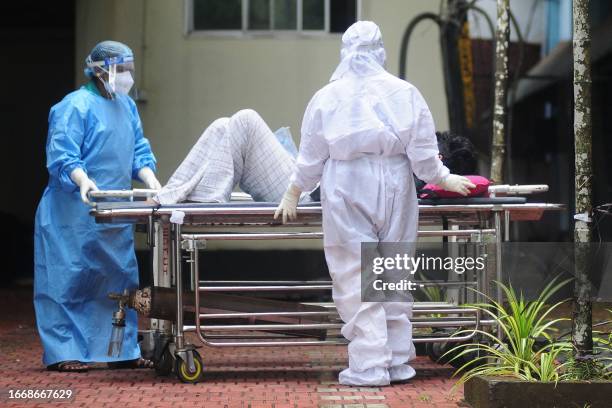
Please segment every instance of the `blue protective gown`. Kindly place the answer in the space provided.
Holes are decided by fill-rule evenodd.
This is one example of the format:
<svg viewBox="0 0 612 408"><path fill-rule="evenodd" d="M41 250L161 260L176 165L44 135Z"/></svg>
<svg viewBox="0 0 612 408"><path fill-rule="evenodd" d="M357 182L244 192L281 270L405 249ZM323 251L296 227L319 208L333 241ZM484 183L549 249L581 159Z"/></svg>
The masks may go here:
<svg viewBox="0 0 612 408"><path fill-rule="evenodd" d="M78 187L70 178L71 172L78 167L82 168L101 190L131 188L131 179L137 177L138 170L146 165L155 171L155 161L148 140L144 137L140 119L134 101L127 96L117 95L115 100L106 99L99 94L92 82L69 94L60 102L51 108L46 149L49 181L37 210L35 222L35 268L34 301L38 329L44 350L43 361L46 365L68 360L78 360L84 362L102 362L135 359L141 357L137 341L137 317L135 311L127 310L125 334L122 352L119 358L108 358L107 350L112 328L112 313L117 307L117 303L106 298L109 292L120 292L138 287L138 273L133 242L133 229L132 225L96 224L94 218L88 214L90 208L81 201Z"/></svg>

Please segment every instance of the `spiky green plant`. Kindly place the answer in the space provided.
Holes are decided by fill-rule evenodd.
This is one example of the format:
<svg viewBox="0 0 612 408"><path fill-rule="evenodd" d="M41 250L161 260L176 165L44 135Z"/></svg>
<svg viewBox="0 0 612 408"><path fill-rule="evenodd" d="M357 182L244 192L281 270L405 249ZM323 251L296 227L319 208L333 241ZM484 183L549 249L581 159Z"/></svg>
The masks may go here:
<svg viewBox="0 0 612 408"><path fill-rule="evenodd" d="M518 295L512 286L507 286L500 282L494 282L501 288L507 299L507 304L500 303L478 291L490 303L478 303L465 306L477 309L485 315L495 320L500 330L497 335L481 330L476 331L485 340L485 344L479 343L459 344L443 355L452 355L451 361L458 359L465 355L475 356L457 370L455 376L460 375L455 387L478 375L513 377L529 381L558 381L564 365L558 362L560 355L571 350L571 342L555 342L551 335L558 323L568 319L564 318L548 319L549 315L565 301L558 302L550 306L546 303L552 296L571 280L559 281L556 277L544 288L536 300L526 302L522 293ZM537 339L543 339L547 343L541 348L535 347ZM460 330L456 335L471 333L471 329Z"/></svg>
<svg viewBox="0 0 612 408"><path fill-rule="evenodd" d="M430 284L420 288L421 292L425 295L426 300L430 302L443 302L445 299L445 290L438 285ZM418 276L421 282L428 283L432 282L423 274L419 272ZM433 313L428 315L431 317L435 317L436 318L444 316L438 313Z"/></svg>
<svg viewBox="0 0 612 408"><path fill-rule="evenodd" d="M445 300L445 290L438 285L433 284L429 284L424 287L421 287L420 289L426 297L427 301L434 302L441 302ZM423 274L419 271L418 276L420 281L424 283L431 283L431 281Z"/></svg>
<svg viewBox="0 0 612 408"><path fill-rule="evenodd" d="M441 302L445 300L444 297L444 291L439 287L441 286L428 286L421 288L421 289L428 301L433 302Z"/></svg>
<svg viewBox="0 0 612 408"><path fill-rule="evenodd" d="M612 331L608 331L608 333L603 333L600 331L594 331L595 336L594 339L595 365L593 373L589 373L577 372L577 374L581 376L590 374L594 375L591 377L586 377L586 379L601 379L612 380ZM600 325L604 325L612 323L612 319L608 321L600 323ZM606 309L611 314L612 316L612 309Z"/></svg>

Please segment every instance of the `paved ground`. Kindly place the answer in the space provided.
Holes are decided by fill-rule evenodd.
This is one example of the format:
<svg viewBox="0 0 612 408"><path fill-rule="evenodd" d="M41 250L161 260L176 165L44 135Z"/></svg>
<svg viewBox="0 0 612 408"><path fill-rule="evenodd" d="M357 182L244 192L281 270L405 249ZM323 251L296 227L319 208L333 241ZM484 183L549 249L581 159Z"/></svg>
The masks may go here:
<svg viewBox="0 0 612 408"><path fill-rule="evenodd" d="M463 396L461 389L450 396L452 370L448 367L436 365L421 357L414 362L418 375L411 383L379 388L356 388L340 386L336 381L337 375L346 362L346 349L342 347L308 347L276 349L260 348L200 349L206 368L204 381L196 385L180 383L177 379L157 377L153 370L109 370L102 366L94 368L87 373L54 373L45 371L40 359L42 352L35 327L32 307L29 298L31 290L0 290L0 407L68 406L91 407L180 407L275 407L335 407L358 408L413 407L456 407ZM71 389L74 397L68 401L50 404L46 401L24 400L9 402L7 396L8 390Z"/></svg>

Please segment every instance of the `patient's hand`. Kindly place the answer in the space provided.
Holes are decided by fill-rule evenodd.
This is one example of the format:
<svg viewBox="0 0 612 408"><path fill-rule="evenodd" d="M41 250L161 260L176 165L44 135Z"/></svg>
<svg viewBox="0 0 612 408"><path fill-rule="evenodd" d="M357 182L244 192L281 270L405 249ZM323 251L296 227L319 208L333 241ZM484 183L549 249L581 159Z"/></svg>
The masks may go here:
<svg viewBox="0 0 612 408"><path fill-rule="evenodd" d="M145 202L147 204L154 205L158 205L160 204L151 197L148 197Z"/></svg>

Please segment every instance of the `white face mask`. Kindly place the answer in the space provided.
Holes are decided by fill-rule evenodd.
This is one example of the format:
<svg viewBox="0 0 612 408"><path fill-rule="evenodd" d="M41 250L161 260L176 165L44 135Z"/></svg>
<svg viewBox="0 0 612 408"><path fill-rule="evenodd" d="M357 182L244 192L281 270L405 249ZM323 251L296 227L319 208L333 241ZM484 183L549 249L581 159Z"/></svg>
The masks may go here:
<svg viewBox="0 0 612 408"><path fill-rule="evenodd" d="M127 95L131 89L134 83L131 73L128 70L123 72L117 73L114 79L114 92L120 94Z"/></svg>

